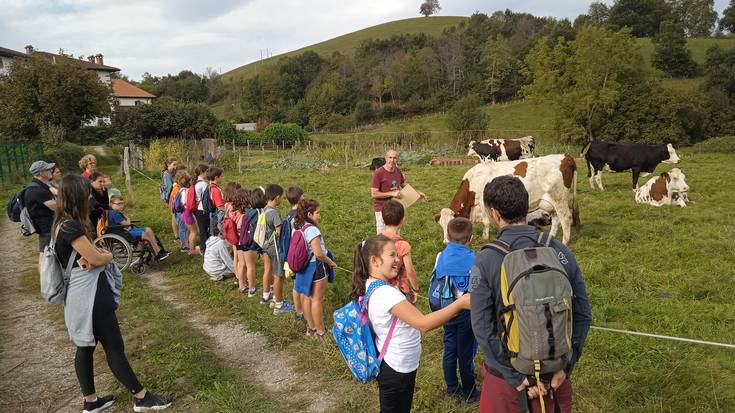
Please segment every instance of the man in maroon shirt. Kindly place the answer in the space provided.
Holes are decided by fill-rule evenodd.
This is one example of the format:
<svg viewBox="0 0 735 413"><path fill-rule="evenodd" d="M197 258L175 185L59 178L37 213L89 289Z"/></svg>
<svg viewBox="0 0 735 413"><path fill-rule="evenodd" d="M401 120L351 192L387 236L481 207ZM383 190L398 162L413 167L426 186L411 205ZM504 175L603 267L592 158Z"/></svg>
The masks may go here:
<svg viewBox="0 0 735 413"><path fill-rule="evenodd" d="M399 157L398 151L391 149L386 152L385 157L386 163L375 171L372 177L371 184L371 196L374 201L374 207L375 213L377 234L382 234L384 230L384 225L382 217L382 207L384 202L392 198L396 198L400 196L400 189L406 185L405 178L397 164ZM424 202L428 199L424 193L417 191Z"/></svg>

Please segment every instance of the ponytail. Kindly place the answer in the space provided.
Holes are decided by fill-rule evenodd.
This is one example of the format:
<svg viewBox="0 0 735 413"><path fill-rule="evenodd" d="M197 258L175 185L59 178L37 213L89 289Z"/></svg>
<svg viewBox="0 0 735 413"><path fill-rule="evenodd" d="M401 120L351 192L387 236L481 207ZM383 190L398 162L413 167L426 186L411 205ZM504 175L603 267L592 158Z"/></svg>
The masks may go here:
<svg viewBox="0 0 735 413"><path fill-rule="evenodd" d="M314 213L318 209L320 205L318 201L311 199L301 199L298 204L296 214L294 218L294 226L297 230L301 228L307 223L317 226L312 220L308 218L308 213Z"/></svg>
<svg viewBox="0 0 735 413"><path fill-rule="evenodd" d="M371 257L380 257L386 244L394 241L383 235L377 235L376 235L356 245L353 260L353 270L352 285L353 289L351 295L351 299L357 299L365 294L365 285L367 280L370 276L370 261Z"/></svg>

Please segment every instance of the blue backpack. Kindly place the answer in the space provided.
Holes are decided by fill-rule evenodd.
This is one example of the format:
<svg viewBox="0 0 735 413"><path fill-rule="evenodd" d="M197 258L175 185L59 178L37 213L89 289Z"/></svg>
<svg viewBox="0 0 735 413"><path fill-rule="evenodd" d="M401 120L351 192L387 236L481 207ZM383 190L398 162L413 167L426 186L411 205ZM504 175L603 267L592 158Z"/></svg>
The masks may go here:
<svg viewBox="0 0 735 413"><path fill-rule="evenodd" d="M288 252L292 235L293 224L293 220L295 216L295 211L291 211L282 222L281 226L281 230L278 242L279 248L279 256L281 263L285 262Z"/></svg>
<svg viewBox="0 0 735 413"><path fill-rule="evenodd" d="M211 214L216 212L217 208L215 207L211 198L210 185L207 185L202 192L201 200L202 204L203 211L207 214Z"/></svg>
<svg viewBox="0 0 735 413"><path fill-rule="evenodd" d="M429 306L432 311L437 311L449 305L456 300L456 288L453 284L452 277L446 276L439 278L436 272L436 264L439 260L439 255L437 255L435 266L429 282L429 292L428 290Z"/></svg>
<svg viewBox="0 0 735 413"><path fill-rule="evenodd" d="M376 379L380 371L380 365L385 355L398 319L393 317L386 339L379 354L376 354L376 347L373 337L373 333L369 323L367 305L370 297L377 288L383 286L391 286L386 281L376 280L371 283L365 294L357 300L352 300L343 307L333 313L334 324L332 330L333 336L340 351L355 379L364 384Z"/></svg>
<svg viewBox="0 0 735 413"><path fill-rule="evenodd" d="M173 212L176 213L180 213L184 212L185 206L185 200L184 200L182 195L185 191L182 189L187 189L188 192L189 188L182 188L176 195L173 202Z"/></svg>

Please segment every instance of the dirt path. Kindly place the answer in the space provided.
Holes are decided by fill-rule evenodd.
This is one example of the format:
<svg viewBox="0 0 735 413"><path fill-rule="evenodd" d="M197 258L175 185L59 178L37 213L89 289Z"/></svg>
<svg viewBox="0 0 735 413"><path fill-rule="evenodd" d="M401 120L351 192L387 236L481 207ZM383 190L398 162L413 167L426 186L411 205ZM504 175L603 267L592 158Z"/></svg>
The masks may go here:
<svg viewBox="0 0 735 413"><path fill-rule="evenodd" d="M295 372L291 366L293 357L285 352L269 346L265 338L259 334L248 331L239 323L232 321L222 321L210 316L204 308L200 308L182 297L166 278L163 273L150 271L145 277L163 300L167 301L183 314L191 326L212 340L215 353L229 365L239 370L243 377L253 381L272 394L275 399L287 403L288 410L310 413L320 413L334 410L334 398L322 388L317 387L318 382ZM258 356L252 357L254 355L270 354L267 358ZM243 352L242 348L247 348L249 352Z"/></svg>
<svg viewBox="0 0 735 413"><path fill-rule="evenodd" d="M23 278L37 263L37 236L22 237L16 224L4 218L0 222L0 238L3 260L0 266L0 404L3 412L78 412L81 407L81 398L73 364L74 348L69 338L61 316L62 307L49 305L38 295L29 294L24 288ZM100 366L96 379L99 389L109 391L113 389L102 385L109 384L112 377L108 370ZM105 359L96 354L96 360Z"/></svg>

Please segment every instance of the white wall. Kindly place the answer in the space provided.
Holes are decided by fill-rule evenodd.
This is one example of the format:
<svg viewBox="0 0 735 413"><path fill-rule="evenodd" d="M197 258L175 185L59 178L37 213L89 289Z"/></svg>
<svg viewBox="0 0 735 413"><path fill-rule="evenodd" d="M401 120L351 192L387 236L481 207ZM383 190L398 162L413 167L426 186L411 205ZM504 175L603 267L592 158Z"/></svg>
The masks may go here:
<svg viewBox="0 0 735 413"><path fill-rule="evenodd" d="M98 77L99 75L100 81L104 84L109 85L110 83L110 74L109 72L101 71L97 71Z"/></svg>
<svg viewBox="0 0 735 413"><path fill-rule="evenodd" d="M117 98L118 103L120 107L128 107L135 106L139 104L150 104L151 102L151 98Z"/></svg>
<svg viewBox="0 0 735 413"><path fill-rule="evenodd" d="M12 59L8 57L0 57L0 74L7 74L11 64L12 64Z"/></svg>

